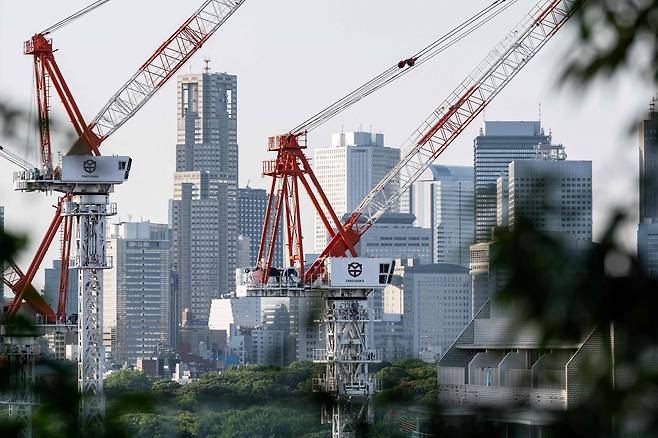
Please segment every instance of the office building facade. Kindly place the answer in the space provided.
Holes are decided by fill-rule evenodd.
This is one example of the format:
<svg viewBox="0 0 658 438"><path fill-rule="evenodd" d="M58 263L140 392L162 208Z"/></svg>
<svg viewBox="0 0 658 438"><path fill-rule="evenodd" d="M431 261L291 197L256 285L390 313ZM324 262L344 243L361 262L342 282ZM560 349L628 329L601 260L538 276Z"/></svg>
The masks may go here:
<svg viewBox="0 0 658 438"><path fill-rule="evenodd" d="M651 277L658 278L658 114L655 110L655 99L653 99L650 106L650 110L646 119L640 122L639 131L639 150L640 184L639 221L637 237L637 253L640 264Z"/></svg>
<svg viewBox="0 0 658 438"><path fill-rule="evenodd" d="M113 268L104 271L103 322L104 332L110 341L110 357L117 364L129 363L134 364L138 357L151 357L160 349L171 346L171 320L174 316L171 311L172 301L170 269L171 233L168 225L145 222L124 222L112 226L108 243L108 253L113 259Z"/></svg>
<svg viewBox="0 0 658 438"><path fill-rule="evenodd" d="M211 73L207 71L202 74L187 74L178 76L177 105L178 126L176 152L176 173L174 177L174 195L170 203L170 222L173 231L172 264L177 276L179 319L180 326L180 313L187 310L192 324L207 324L211 300L234 290L234 274L237 262L238 217L237 212L238 153L237 136L237 76L221 73Z"/></svg>
<svg viewBox="0 0 658 438"><path fill-rule="evenodd" d="M455 264L467 267L469 262L469 246L475 242L475 228L474 217L475 211L473 171L473 167L453 166L432 166L431 169L434 177L433 190L433 219L432 224L433 246L433 262Z"/></svg>
<svg viewBox="0 0 658 438"><path fill-rule="evenodd" d="M400 149L384 147L384 135L367 132L347 132L332 134L331 147L316 149L313 169L324 191L338 218L353 211L370 191L400 160ZM315 218L315 252L320 253L326 245L328 234L323 223L316 213ZM394 211L400 210L395 207ZM394 188L395 184L390 187Z"/></svg>
<svg viewBox="0 0 658 438"><path fill-rule="evenodd" d="M377 222L361 237L357 247L357 253L361 256L371 257L398 258L414 258L419 259L421 263L431 263L432 256L431 251L432 230L428 228L422 228L413 226L415 218L413 214L407 213L396 213L388 212L383 214ZM346 221L346 215L342 221Z"/></svg>
<svg viewBox="0 0 658 438"><path fill-rule="evenodd" d="M539 121L486 121L484 129L474 140L474 163L475 217L475 239L476 243L491 241L492 235L492 229L496 226L497 218L496 202L497 198L497 178L508 170L509 163L514 160L524 160L537 158L544 151L551 148L551 136L545 134Z"/></svg>
<svg viewBox="0 0 658 438"><path fill-rule="evenodd" d="M410 188L408 195L409 210L416 218L414 226L432 229L432 262L437 263L446 263L457 264L467 267L469 262L468 258L469 246L474 243L475 226L474 219L474 167L462 166L432 165L426 173L426 178L413 184Z"/></svg>
<svg viewBox="0 0 658 438"><path fill-rule="evenodd" d="M404 269L402 280L404 293L403 303L404 309L403 322L405 335L411 342L411 352L414 357L430 362L437 360L448 348L470 320L471 301L470 296L470 279L467 268L458 265L446 264L415 264Z"/></svg>
<svg viewBox="0 0 658 438"><path fill-rule="evenodd" d="M559 236L567 236L576 240L591 242L592 238L592 161L552 160L515 160L509 164L508 177L508 202L509 226L513 229L516 223L522 219L528 220L540 231ZM503 203L506 197L502 193L499 198Z"/></svg>
<svg viewBox="0 0 658 438"><path fill-rule="evenodd" d="M267 209L268 199L268 194L266 190L247 187L238 189L238 231L240 235L249 237L249 262L248 266L256 266L263 225ZM283 226L280 226L273 258L273 266L283 266ZM267 243L270 239L268 236Z"/></svg>

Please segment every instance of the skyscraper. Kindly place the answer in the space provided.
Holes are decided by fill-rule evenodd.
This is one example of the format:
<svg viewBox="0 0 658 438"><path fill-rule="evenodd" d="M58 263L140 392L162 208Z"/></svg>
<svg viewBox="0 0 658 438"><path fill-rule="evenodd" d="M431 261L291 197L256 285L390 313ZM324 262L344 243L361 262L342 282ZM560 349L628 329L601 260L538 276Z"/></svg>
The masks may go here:
<svg viewBox="0 0 658 438"><path fill-rule="evenodd" d="M467 267L469 262L469 246L475 241L473 168L460 166L437 166L431 166L435 182L433 184L433 221L432 225L433 241L433 258L435 263L446 263L455 264Z"/></svg>
<svg viewBox="0 0 658 438"><path fill-rule="evenodd" d="M432 229L432 259L434 263L445 263L458 264L468 268L469 258L469 246L474 243L475 226L474 221L474 174L473 167L461 166L431 165L429 169L432 177L415 183L411 186L408 197L410 212L416 216L415 226Z"/></svg>
<svg viewBox="0 0 658 438"><path fill-rule="evenodd" d="M528 220L539 230L557 236L567 236L572 239L588 242L592 241L592 161L552 160L515 160L509 164L508 178L509 194L509 225L512 229L520 218ZM505 196L500 196L501 202L505 200Z"/></svg>
<svg viewBox="0 0 658 438"><path fill-rule="evenodd" d="M492 228L496 226L496 181L501 174L507 172L509 163L514 160L532 159L537 157L540 151L551 147L551 136L545 134L539 121L486 121L484 130L474 139L475 187L475 222L476 242L485 242L491 240Z"/></svg>
<svg viewBox="0 0 658 438"><path fill-rule="evenodd" d="M655 98L651 103L649 112L646 119L641 121L639 127L640 143L639 147L640 187L639 218L641 223L645 218L658 219L658 114L655 110Z"/></svg>
<svg viewBox="0 0 658 438"><path fill-rule="evenodd" d="M237 207L238 156L237 133L237 76L221 73L206 73L201 74L179 75L178 80L178 142L176 148L176 173L174 179L174 196L170 203L170 221L173 231L172 262L178 281L179 313L188 308L192 324L207 325L211 300L234 290L234 274L236 265L238 226Z"/></svg>
<svg viewBox="0 0 658 438"><path fill-rule="evenodd" d="M655 110L655 99L652 100L647 118L640 122L639 130L640 136L640 154L639 158L640 174L640 184L639 221L637 240L637 252L640 263L647 273L652 276L658 278L658 114Z"/></svg>
<svg viewBox="0 0 658 438"><path fill-rule="evenodd" d="M173 299L170 287L170 263L171 233L167 224L155 224L148 222L126 222L113 225L108 245L108 252L113 260L113 268L104 271L104 307L103 324L107 339L113 339L110 344L111 356L118 365L124 362L135 363L137 357L151 357L158 348L170 346L172 328L170 322L172 318L171 309Z"/></svg>
<svg viewBox="0 0 658 438"><path fill-rule="evenodd" d="M352 212L369 192L400 160L400 149L384 147L384 135L367 132L332 133L331 147L315 149L314 171L329 201L340 219L344 214ZM318 215L315 214L315 251L320 253L326 245L328 233Z"/></svg>
<svg viewBox="0 0 658 438"><path fill-rule="evenodd" d="M247 187L238 189L238 230L240 235L249 237L249 258L251 266L255 266L257 262L259 248L262 230L268 202L268 195L266 190ZM276 244L273 261L274 266L283 266L283 227L279 227L279 233ZM267 242L271 241L268 237Z"/></svg>

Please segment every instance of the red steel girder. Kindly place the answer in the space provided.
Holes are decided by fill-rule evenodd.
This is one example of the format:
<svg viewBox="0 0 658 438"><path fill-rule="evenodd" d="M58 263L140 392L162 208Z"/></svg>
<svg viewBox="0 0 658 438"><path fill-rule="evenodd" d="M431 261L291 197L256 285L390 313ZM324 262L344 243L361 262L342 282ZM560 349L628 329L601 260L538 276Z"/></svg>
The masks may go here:
<svg viewBox="0 0 658 438"><path fill-rule="evenodd" d="M258 260L264 263L263 268L267 274L271 268L277 233L281 224L281 215L285 218L288 264L298 270L301 278L305 279L303 240L301 218L299 186L300 182L331 238L341 238L350 254L357 255L352 240L344 230L340 221L319 183L303 151L305 137L305 133L280 135L269 138L268 149L277 152L277 159L264 162L263 174L272 178L264 224L261 237ZM264 282L268 276L263 276Z"/></svg>

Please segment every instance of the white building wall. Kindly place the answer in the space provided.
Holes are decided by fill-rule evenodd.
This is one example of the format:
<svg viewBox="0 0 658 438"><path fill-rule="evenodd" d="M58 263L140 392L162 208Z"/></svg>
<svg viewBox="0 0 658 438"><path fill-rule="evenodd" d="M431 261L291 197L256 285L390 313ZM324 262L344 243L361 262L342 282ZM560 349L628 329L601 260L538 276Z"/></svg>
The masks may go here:
<svg viewBox="0 0 658 438"><path fill-rule="evenodd" d="M397 163L400 157L400 149L384 147L383 134L374 134L367 132L349 132L333 134L331 147L316 149L313 164L313 169L331 205L339 218L355 209L365 196ZM315 252L321 252L327 244L327 234L324 225L316 213L315 218Z"/></svg>

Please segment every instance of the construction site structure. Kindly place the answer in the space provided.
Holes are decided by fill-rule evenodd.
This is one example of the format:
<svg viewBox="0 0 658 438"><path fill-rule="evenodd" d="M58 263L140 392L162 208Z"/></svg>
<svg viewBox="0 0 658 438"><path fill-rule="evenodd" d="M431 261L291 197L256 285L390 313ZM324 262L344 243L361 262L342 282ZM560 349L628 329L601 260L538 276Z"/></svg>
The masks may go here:
<svg viewBox="0 0 658 438"><path fill-rule="evenodd" d="M272 178L258 258L259 266L241 271L264 271L251 286L246 286L246 296L321 296L327 300L324 322L326 330L327 350L316 351L316 360L327 364L325 377L317 379L316 388L329 392L335 399L331 412L332 434L335 438L356 436L360 424L372 422L372 399L378 383L368 374L368 365L377 362L378 355L368 344L368 321L371 316L359 301L340 300L339 294L347 294L351 299L364 300L372 289L365 288L347 292L345 287L337 287L328 279L341 257L348 270L362 264L356 258L360 237L371 228L385 212L394 209L409 188L560 29L574 12L576 0L540 0L524 18L485 58L477 67L426 119L408 138L408 143L402 147L402 159L366 196L344 223L339 220L317 179L305 155L307 133L348 107L409 71L467 35L483 21L495 16L502 2L495 2L455 29L414 55L401 61L285 134L268 138L268 150L277 154L276 159L264 162L263 175ZM307 264L304 258L301 217L301 189L306 193L329 236L329 242L313 263ZM273 254L279 227L285 227L287 250L287 268L281 269L272 266Z"/></svg>
<svg viewBox="0 0 658 438"><path fill-rule="evenodd" d="M14 173L14 189L21 191L61 192L55 215L27 271L22 270L14 263L3 271L2 281L14 292L14 297L5 313L11 318L25 301L51 324L65 321L66 295L69 265L78 269L78 386L81 396L80 418L82 429L88 432L102 428L104 412L103 381L104 355L102 333L102 271L112 266L106 254L107 217L116 214L116 205L108 200L115 187L128 179L132 160L125 156L100 156L99 146L142 107L242 4L246 0L207 0L151 55L131 78L111 97L91 123L86 122L55 60L53 45L49 35L56 30L102 5L109 0L98 0L34 36L24 44L24 53L33 57L35 78L38 124L40 136L40 166L33 166L2 148L2 155L23 169ZM56 314L31 285L42 261L60 227L62 227L61 263L58 308ZM59 163L54 163L50 135L50 85L54 87L79 138ZM71 256L71 242L75 240L75 252Z"/></svg>

